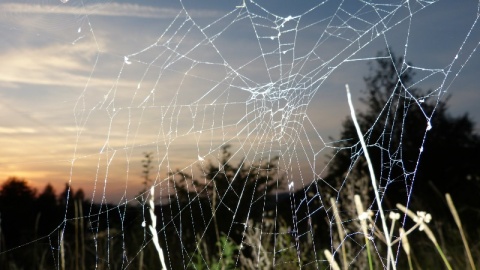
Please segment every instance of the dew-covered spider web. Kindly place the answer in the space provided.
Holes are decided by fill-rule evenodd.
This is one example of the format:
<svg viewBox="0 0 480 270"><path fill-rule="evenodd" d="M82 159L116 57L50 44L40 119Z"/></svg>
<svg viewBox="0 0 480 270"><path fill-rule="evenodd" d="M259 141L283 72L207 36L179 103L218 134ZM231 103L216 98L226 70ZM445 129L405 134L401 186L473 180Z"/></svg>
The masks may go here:
<svg viewBox="0 0 480 270"><path fill-rule="evenodd" d="M1 2L7 23L1 30L9 35L21 33L35 41L33 52L22 64L12 64L13 69L44 63L39 70L28 69L24 79L42 89L50 87L34 111L22 110L37 120L43 112L58 111L48 122L54 133L69 134L58 155L50 154L38 162L26 160L32 166L52 164L62 168L63 182L68 182L60 218L53 229L13 248L1 250L4 257L23 249L32 251L41 269L160 269L163 265L170 269L293 269L298 268L315 269L367 267L370 252L376 268L392 268L406 258L398 243L388 253L379 209L358 135L353 129L339 137L344 128L353 126L344 85L349 84L362 131L376 170L376 183L386 217L398 202L409 206L422 154L436 112L449 94L455 99L457 88L468 88L460 77L474 76L472 68L480 38L478 23L478 2L470 1L456 7L447 1L224 1L37 1ZM370 218L363 217L354 202L354 194L359 195L364 208L372 210ZM383 93L378 104L366 102L370 89ZM52 150L60 143L51 139L42 146ZM7 80L6 72L2 80L6 89L19 82ZM362 223L366 218L377 225L363 230ZM382 81L372 81L377 71L384 71ZM397 227L390 241L400 239ZM24 97L34 106L35 97Z"/></svg>

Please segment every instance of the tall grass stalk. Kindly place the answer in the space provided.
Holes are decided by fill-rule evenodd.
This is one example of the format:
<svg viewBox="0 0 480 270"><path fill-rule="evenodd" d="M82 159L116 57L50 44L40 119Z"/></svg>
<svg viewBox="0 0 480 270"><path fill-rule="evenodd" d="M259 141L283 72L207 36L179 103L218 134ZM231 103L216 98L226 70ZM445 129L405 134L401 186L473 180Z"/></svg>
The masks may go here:
<svg viewBox="0 0 480 270"><path fill-rule="evenodd" d="M360 196L358 194L354 195L354 200L358 216L360 220L361 227L365 240L369 265L369 269L374 269L373 264L370 247L369 241L367 222L368 216L367 212L364 211Z"/></svg>
<svg viewBox="0 0 480 270"><path fill-rule="evenodd" d="M150 189L150 197L148 201L149 205L149 212L151 220L151 224L149 225L149 229L152 235L152 239L155 247L159 256L160 261L162 266L162 269L167 269L163 252L163 250L160 245L158 237L158 234L156 230L156 224L157 218L154 212L155 207L154 200L154 185L152 185Z"/></svg>
<svg viewBox="0 0 480 270"><path fill-rule="evenodd" d="M60 235L60 264L61 270L65 270L65 253L64 240L64 236L63 231Z"/></svg>
<svg viewBox="0 0 480 270"><path fill-rule="evenodd" d="M410 270L413 270L411 255L410 250L411 252L410 246L407 235L404 229L401 227L399 230L400 238L402 242L402 247L405 252L407 256L409 267Z"/></svg>
<svg viewBox="0 0 480 270"><path fill-rule="evenodd" d="M145 267L143 267L144 258L144 254L143 247L142 248L140 251L139 258L139 268L137 269L141 270Z"/></svg>
<svg viewBox="0 0 480 270"><path fill-rule="evenodd" d="M81 270L79 269L85 270L85 234L84 230L83 209L83 201L80 199L75 199L74 204L74 231L75 259L75 270Z"/></svg>
<svg viewBox="0 0 480 270"><path fill-rule="evenodd" d="M79 204L78 200L75 200L74 203L74 212L75 216L74 223L74 227L75 233L74 231L75 257L75 270L79 270L80 267L79 262L79 257L80 253L79 248L80 250L79 243L79 213L78 204Z"/></svg>
<svg viewBox="0 0 480 270"><path fill-rule="evenodd" d="M341 244L342 261L342 265L344 270L348 269L347 257L345 245L341 242L345 239L345 233L342 224L341 218L339 214L338 208L337 208L335 200L332 198L330 198L330 202L333 210L339 236L340 246Z"/></svg>
<svg viewBox="0 0 480 270"><path fill-rule="evenodd" d="M329 250L325 249L324 252L324 254L332 269L335 270L340 270L340 268L334 259L333 255L331 254Z"/></svg>
<svg viewBox="0 0 480 270"><path fill-rule="evenodd" d="M381 199L378 190L377 183L372 164L370 157L368 153L366 144L363 138L363 135L360 129L355 113L348 84L346 84L346 89L348 101L352 119L358 135L367 162L373 189L375 194L375 197L380 216L385 237L387 246L387 268L388 270L391 263L394 270L396 270L395 260L394 262L392 247L391 244L391 240L388 236L389 232L386 222L386 220L381 202Z"/></svg>
<svg viewBox="0 0 480 270"><path fill-rule="evenodd" d="M472 270L476 270L476 267L473 261L473 258L463 229L462 224L453 202L449 193L445 194L448 206L456 224L459 229L464 246L466 250L467 256Z"/></svg>
<svg viewBox="0 0 480 270"><path fill-rule="evenodd" d="M85 270L86 265L85 262L86 255L85 236L84 224L83 209L83 202L82 200L78 200L79 209L80 223L80 232L81 256L81 264L80 262L81 268L83 270Z"/></svg>

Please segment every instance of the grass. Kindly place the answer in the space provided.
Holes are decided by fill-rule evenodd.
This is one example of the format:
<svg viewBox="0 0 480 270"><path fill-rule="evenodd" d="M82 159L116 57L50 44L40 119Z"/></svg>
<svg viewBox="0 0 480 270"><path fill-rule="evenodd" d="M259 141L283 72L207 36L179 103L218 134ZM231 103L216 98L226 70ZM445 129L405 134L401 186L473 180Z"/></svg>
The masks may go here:
<svg viewBox="0 0 480 270"><path fill-rule="evenodd" d="M239 266L238 261L243 267L252 268L264 268L287 269L299 268L308 269L318 267L327 262L331 269L338 270L358 267L364 269L374 269L387 268L386 263L382 260L395 262L395 267L404 269L398 264L407 265L409 269L419 269L432 267L439 268L426 259L422 259L422 264L415 260L413 254L424 258L426 253L431 257L436 252L445 269L466 269L462 262L452 263L451 257L459 257L458 250L443 250L431 227L432 219L428 213L421 211L415 212L400 204L395 205L399 212L390 211L388 217L389 232L386 236L377 228L374 211L364 211L361 197L356 195L357 216L346 218L351 221L358 221L356 231L361 231L362 238L365 240L363 252L357 253L345 245L345 238L352 237L345 234L345 228L342 226L343 222L338 212L338 206L335 200L331 200L340 245L332 248L335 252L327 249L322 250L322 257L315 258L307 257L313 250L306 245L302 248L292 243L288 234L274 232L272 224L263 226L264 230L259 230L257 226L251 223L246 227L243 245L238 245L224 234L215 245L222 250L220 254L208 254L207 244L199 241L198 248L192 256L191 269L232 269ZM471 270L476 270L472 254L467 241L467 237L462 228L461 220L456 218L458 226ZM420 237L412 235L423 233L433 246L425 248L425 242L421 242L422 248L418 247ZM385 252L387 243L398 250L392 258L386 259ZM362 255L368 256L368 266L364 267L358 265L354 262ZM408 229L400 223L401 217L400 212L414 223ZM252 247L251 254L240 253L245 246ZM453 216L458 215L455 207L451 201L451 212ZM411 245L409 240L412 236L415 240L417 251ZM288 230L284 223L277 227L282 231ZM297 257L299 252L303 256L299 261ZM401 255L400 246L406 256ZM275 246L270 245L275 238ZM440 261L432 257L434 263ZM406 258L406 262L402 262L402 258ZM239 260L235 260L239 256Z"/></svg>
<svg viewBox="0 0 480 270"><path fill-rule="evenodd" d="M366 144L363 138L363 135L360 129L355 113L348 84L347 83L346 88L348 102L352 118L358 136L368 165L368 169L370 173L370 178L374 192L377 205L378 208L383 229L385 235L388 235L388 230L384 213L382 205L382 201L379 194L378 190L377 183L372 163L369 156ZM390 262L394 270L396 269L396 265L393 259L393 253L391 247L390 239L386 236L388 253L387 258L387 269L389 269ZM368 242L367 238L367 250L369 257L370 270L374 268L371 264L371 260Z"/></svg>
<svg viewBox="0 0 480 270"><path fill-rule="evenodd" d="M158 255L163 270L164 269L168 269L166 265L163 250L160 244L158 237L158 233L156 229L156 226L157 218L154 212L155 208L154 199L154 184L150 189L150 196L148 201L149 205L149 211L151 222L150 226L149 224L149 229L152 235L152 240Z"/></svg>
<svg viewBox="0 0 480 270"><path fill-rule="evenodd" d="M409 269L414 269L412 261L412 254L413 250L407 237L416 231L424 232L428 239L433 245L442 261L446 269L461 269L460 264L454 267L449 260L444 249L443 250L434 233L428 224L431 222L431 215L423 211L418 211L415 213L398 203L396 207L413 221L414 225L406 231L403 227L399 227L399 233L396 238L393 234L395 225L399 219L398 213L390 212L391 228L390 232L387 236L373 233L375 238L370 237L372 231L379 231L372 217L374 216L367 211L363 211L362 204L360 196L356 195L355 201L358 208L357 211L362 214L357 218L360 222L359 228L365 236L365 244L368 261L368 269L378 269L377 264L381 263L382 254L379 254L375 260L372 255L371 243L378 242L375 240L380 240L380 242L386 243L391 242L391 248L398 244L401 245L407 257ZM468 242L456 209L451 199L449 194L446 194L447 199L451 213L454 218L460 233L467 257L468 264L472 270L476 270L476 268ZM329 253L325 253L332 269L340 269L333 256ZM342 249L344 259L349 251ZM343 266L347 263L343 258ZM397 262L397 258L393 257L391 258ZM379 244L375 244L378 250ZM337 219L337 223L342 222ZM422 265L417 265L418 269ZM385 240L390 238L390 241Z"/></svg>
<svg viewBox="0 0 480 270"><path fill-rule="evenodd" d="M364 237L369 269L376 269L379 267L374 266L374 260L385 268L389 269L391 265L395 270L397 259L392 251L393 246L397 244L402 245L404 251L407 257L409 269L414 269L412 261L412 249L407 237L415 231L423 231L435 248L442 260L445 267L450 270L455 268L453 268L444 251L438 242L436 236L428 225L432 219L431 215L423 211L419 211L415 213L401 204L395 206L415 223L407 232L403 227L399 227L399 235L393 240L396 221L400 218L399 214L391 211L389 217L391 221L390 231L387 228L387 222L378 191L372 164L359 126L355 114L348 85L346 85L347 96L351 114L369 169L372 184L378 209L378 213L383 229L383 235L377 227L376 222L372 218L375 214L371 211L364 211L362 201L360 196L356 194L354 200L357 214L357 218L360 222L359 228ZM470 268L476 270L476 268L461 221L450 195L447 193L446 198L449 209L459 230ZM372 253L371 244L377 242L376 239L385 244L387 249L386 265L382 262L383 255L379 253L376 259L373 258ZM345 233L340 225L342 222L335 202L332 198L331 203L337 225L338 235L341 242L345 237ZM340 269L333 256L327 249L325 255L332 269ZM346 261L347 254L344 245L342 245L342 264L346 270L347 260ZM454 269L461 269L458 266Z"/></svg>
<svg viewBox="0 0 480 270"><path fill-rule="evenodd" d="M353 268L372 269L388 268L385 261L396 261L396 267L401 269L442 268L437 264L441 262L446 269L476 269L474 258L479 258L478 250L471 248L467 240L468 238L451 197L447 194L447 203L459 232L456 234L452 232L446 240L436 240L442 238L437 226L432 226L431 216L424 212L415 212L398 203L396 210L385 213L389 229L386 236L376 225L379 221L375 219L379 214L364 208L363 205L369 205L368 198L355 196L357 210L350 212L351 216L339 211L340 204L332 198L330 202L334 220L329 221L332 232L337 231L335 238L339 240L339 245L334 241L326 244L332 247L315 255L314 248L315 246L311 238L296 241L289 232L288 225L279 218L264 218L263 225L250 223L246 227L242 244L237 244L229 236L223 235L212 250L199 241L197 252L191 255L192 261L189 269L231 269L237 267L257 268L294 269L298 268L307 269L325 268L327 264L332 270ZM97 258L107 258L107 254L102 253L108 245L110 256L110 262L102 259L96 263L97 269L138 267L139 264L123 265L115 263L117 252L138 251L137 256L145 256L149 262L142 265L142 269L153 269L151 261L156 258L157 270L163 261L163 267L167 268L167 258L161 256L165 253L156 230L153 200L152 190L147 200L152 221L148 228L153 243L157 237L158 245L143 245L135 250L135 245L126 245L124 249L118 245L120 239L114 236L123 234L121 230L98 231L95 242L98 246L98 250L90 250L84 246L94 240L85 237L87 243L83 243L83 224L80 203L68 227L74 234L66 234L60 241L56 269L85 269L89 267L85 256L81 255L77 258L79 251L86 249L88 256L92 256L93 252ZM347 240L356 236L363 248L360 252L348 245ZM45 263L45 257L49 256L45 253L35 257L40 270L49 268ZM398 249L394 256L387 259L387 239L390 239L391 247ZM400 212L414 225L400 224ZM367 258L363 268L357 263L362 257ZM424 235L431 244L427 245L419 239ZM251 254L242 254L246 247L250 248ZM456 242L464 244L459 248L455 248ZM415 247L409 244L415 238ZM414 259L422 257L421 264ZM144 262L138 257L136 262ZM311 233L318 233L314 229ZM8 269L15 269L13 265Z"/></svg>
<svg viewBox="0 0 480 270"><path fill-rule="evenodd" d="M452 199L451 198L450 194L447 193L446 196L447 203L451 213L458 228L462 239L463 244L465 248L470 266L472 270L476 270L476 266L475 266L468 242L463 229L462 223L460 219L457 211Z"/></svg>

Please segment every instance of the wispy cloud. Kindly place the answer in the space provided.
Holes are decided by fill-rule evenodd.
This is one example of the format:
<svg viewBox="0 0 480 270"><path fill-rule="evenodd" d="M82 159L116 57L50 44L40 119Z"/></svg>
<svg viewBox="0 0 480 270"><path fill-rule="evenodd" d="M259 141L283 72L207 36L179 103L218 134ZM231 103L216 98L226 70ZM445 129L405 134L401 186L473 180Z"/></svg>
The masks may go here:
<svg viewBox="0 0 480 270"><path fill-rule="evenodd" d="M38 132L34 129L29 127L0 127L0 134L10 134L8 135L15 134L32 134Z"/></svg>
<svg viewBox="0 0 480 270"><path fill-rule="evenodd" d="M13 88L18 87L19 84L42 85L79 87L83 88L89 80L92 69L97 51L91 48L91 45L86 42L75 44L61 44L55 43L42 46L32 47L22 47L8 50L0 53L0 57L4 63L9 63L6 65L0 65L0 85ZM112 78L103 78L98 76L90 83L95 83L96 86L111 87L114 81ZM133 87L137 85L133 82L123 81L123 85Z"/></svg>
<svg viewBox="0 0 480 270"><path fill-rule="evenodd" d="M83 14L87 15L123 17L151 18L160 19L171 19L182 13L185 14L185 11L179 11L178 9L170 8L163 8L134 4L122 4L118 3L98 4L80 6L62 5L45 5L18 3L5 3L0 5L0 9L7 13L28 14L70 14L79 15ZM195 17L200 18L217 17L223 13L214 10L199 9L195 10L189 10L188 14Z"/></svg>
<svg viewBox="0 0 480 270"><path fill-rule="evenodd" d="M83 49L79 46L57 45L56 44L42 47L28 48L27 47L19 48L3 52L0 56L7 65L0 66L0 81L11 84L22 83L41 85L59 85L72 84L76 86L80 86L85 85L86 77L77 74L88 74L89 69L87 65L82 65L79 60L74 58L72 51L88 53L88 49Z"/></svg>

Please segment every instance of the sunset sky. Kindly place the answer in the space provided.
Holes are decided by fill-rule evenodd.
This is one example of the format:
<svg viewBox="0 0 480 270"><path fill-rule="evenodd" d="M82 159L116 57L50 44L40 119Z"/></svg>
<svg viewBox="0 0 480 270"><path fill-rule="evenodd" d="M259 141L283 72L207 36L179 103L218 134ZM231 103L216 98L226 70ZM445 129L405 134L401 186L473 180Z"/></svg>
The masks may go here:
<svg viewBox="0 0 480 270"><path fill-rule="evenodd" d="M480 99L479 84L480 56L476 50L480 40L478 1L343 1L246 1L244 8L241 1L116 1L36 0L0 1L0 180L15 176L24 178L40 191L50 181L59 192L67 181L75 188L83 188L90 199L117 202L124 196L130 201L141 188L141 153L153 151L158 182L165 178L169 170L182 169L194 173L206 162L215 160L221 145L231 144L235 162L246 156L248 161L280 155L282 164L297 188L323 173L330 137L338 137L342 122L349 114L344 85L348 82L358 109L363 107L358 101L364 86L362 78L368 74L367 62L389 45L397 56L404 54L415 70L419 87L449 94L450 111L455 115L468 112L476 122L480 123ZM404 3L398 6L387 4L392 2Z"/></svg>

